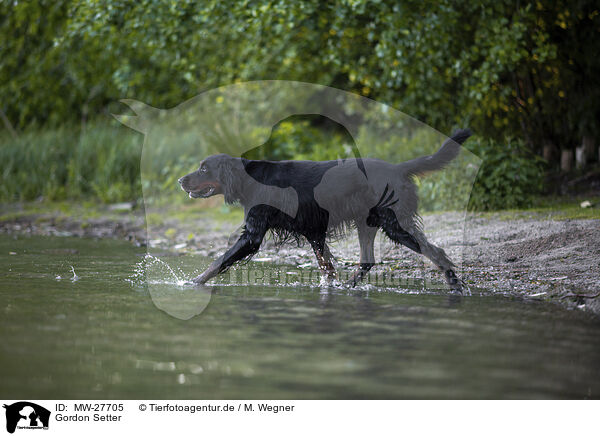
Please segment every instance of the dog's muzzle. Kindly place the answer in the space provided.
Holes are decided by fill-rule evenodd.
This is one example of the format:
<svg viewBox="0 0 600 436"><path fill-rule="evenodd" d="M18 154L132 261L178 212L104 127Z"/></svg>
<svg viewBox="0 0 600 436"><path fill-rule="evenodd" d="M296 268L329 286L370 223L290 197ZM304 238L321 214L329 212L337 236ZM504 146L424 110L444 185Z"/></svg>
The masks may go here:
<svg viewBox="0 0 600 436"><path fill-rule="evenodd" d="M191 187L187 185L184 176L178 180L178 181L182 189L188 194L190 198L206 198L211 196L217 193L218 187L216 183L211 182L207 182L203 183L196 187Z"/></svg>

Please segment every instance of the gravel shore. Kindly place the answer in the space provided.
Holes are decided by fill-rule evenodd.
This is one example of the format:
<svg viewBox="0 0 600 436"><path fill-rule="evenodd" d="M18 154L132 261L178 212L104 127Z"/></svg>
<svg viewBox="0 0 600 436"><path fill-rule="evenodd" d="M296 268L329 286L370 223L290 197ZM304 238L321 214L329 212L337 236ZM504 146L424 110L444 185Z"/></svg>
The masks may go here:
<svg viewBox="0 0 600 436"><path fill-rule="evenodd" d="M585 310L600 316L600 219L556 220L534 214L517 218L504 213L490 214L462 214L451 212L423 216L424 230L430 241L444 249L457 266L461 276L473 293L508 293L520 298L552 301L567 307ZM125 239L142 246L148 243L164 248L214 257L224 251L241 223L226 222L207 222L207 218L181 221L169 220L151 228L150 238L147 238L144 211L140 209L121 214L112 213L92 218L37 214L3 215L0 219L0 233L111 238ZM429 261L405 248L394 245L382 235L377 236L376 258L380 263L373 270L373 276L391 270L397 274L423 282L441 284L442 277ZM258 256L280 264L317 266L310 248L291 245L277 247L267 238ZM355 232L351 232L345 239L330 243L340 269L350 272L358 261L358 242Z"/></svg>

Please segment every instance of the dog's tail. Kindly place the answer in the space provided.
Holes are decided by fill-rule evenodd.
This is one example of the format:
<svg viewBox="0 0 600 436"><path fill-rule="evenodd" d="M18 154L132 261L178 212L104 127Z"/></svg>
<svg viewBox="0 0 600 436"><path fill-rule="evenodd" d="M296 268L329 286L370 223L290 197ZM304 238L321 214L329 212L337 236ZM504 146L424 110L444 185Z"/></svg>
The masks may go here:
<svg viewBox="0 0 600 436"><path fill-rule="evenodd" d="M420 157L406 162L402 165L407 174L411 176L417 176L442 169L458 156L461 144L471 136L472 132L468 129L461 129L455 131L449 139L444 142L439 150L434 155Z"/></svg>

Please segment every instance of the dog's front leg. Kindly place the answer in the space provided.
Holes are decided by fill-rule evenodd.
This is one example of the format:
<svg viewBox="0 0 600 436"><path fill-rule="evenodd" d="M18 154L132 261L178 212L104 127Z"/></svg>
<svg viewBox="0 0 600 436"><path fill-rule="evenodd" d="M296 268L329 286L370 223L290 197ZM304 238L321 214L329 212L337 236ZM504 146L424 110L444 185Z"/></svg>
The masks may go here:
<svg viewBox="0 0 600 436"><path fill-rule="evenodd" d="M193 280L194 283L199 284L203 284L217 275L224 272L232 265L236 262L245 258L257 252L260 247L263 236L252 234L245 232L238 240L234 246L227 250L225 254L215 261L200 275Z"/></svg>
<svg viewBox="0 0 600 436"><path fill-rule="evenodd" d="M193 279L193 282L197 284L203 284L225 270L221 268L223 264L223 256L222 256L216 260L200 275Z"/></svg>
<svg viewBox="0 0 600 436"><path fill-rule="evenodd" d="M258 251L268 228L266 221L258 212L248 214L244 230L242 234L235 244L230 248L219 258L212 263L207 270L206 270L192 281L197 284L203 284L217 275L226 271L232 265L236 262L254 254Z"/></svg>

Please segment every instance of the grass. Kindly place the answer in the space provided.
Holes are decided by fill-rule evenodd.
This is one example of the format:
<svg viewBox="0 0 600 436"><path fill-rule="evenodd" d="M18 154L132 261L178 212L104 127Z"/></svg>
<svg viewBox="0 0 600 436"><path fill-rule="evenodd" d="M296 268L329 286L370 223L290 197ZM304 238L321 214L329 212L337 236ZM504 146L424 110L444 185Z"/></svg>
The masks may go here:
<svg viewBox="0 0 600 436"><path fill-rule="evenodd" d="M140 175L140 155L143 136L120 125L115 121L106 121L88 125L84 130L80 127L66 126L39 131L31 130L23 132L15 139L4 130L0 136L0 160L2 167L0 174L0 202L7 203L40 199L55 201L70 199L93 199L104 203L108 203L133 200L141 195Z"/></svg>
<svg viewBox="0 0 600 436"><path fill-rule="evenodd" d="M15 139L6 132L0 132L0 161L2 165L0 173L0 220L13 220L25 217L39 216L41 220L45 216L74 216L89 220L122 215L122 212L110 211L102 205L126 201L141 202L140 158L143 136L114 121L106 120L91 123L84 129L79 126L64 126L52 129L24 131ZM495 212L479 212L479 216L493 216L508 220L533 218L566 219L600 219L600 197L535 197L526 208L511 209ZM168 167L163 164L159 179L145 182L165 184L163 173L170 175L167 185L171 187L175 196L166 195L162 199L171 212L168 218L182 221L194 217L217 221L241 222L244 218L241 209L224 206L220 198L201 203L212 207L202 207L199 202L189 202L177 188L176 177L185 169ZM165 220L164 214L149 213L147 217L149 224L163 225ZM580 202L588 199L593 204L592 208L580 208ZM445 197L439 192L436 198ZM283 143L285 138L276 136ZM172 165L184 165L181 161Z"/></svg>
<svg viewBox="0 0 600 436"><path fill-rule="evenodd" d="M112 211L105 204L89 202L61 201L53 202L49 201L37 202L31 202L0 205L0 222L7 222L23 220L33 222L39 224L53 220L66 220L71 219L81 221L87 221L97 219L115 220L120 219L125 219L129 216L139 214L139 211Z"/></svg>
<svg viewBox="0 0 600 436"><path fill-rule="evenodd" d="M584 196L580 197L538 197L533 200L531 207L519 209L510 209L498 211L484 212L478 213L478 216L489 217L494 217L505 220L526 219L546 219L557 220L580 219L600 219L600 197L596 196ZM584 208L580 206L581 202L586 201L591 201L592 207Z"/></svg>
<svg viewBox="0 0 600 436"><path fill-rule="evenodd" d="M115 211L101 203L90 201L81 202L77 201L38 201L0 205L0 223L20 221L30 222L38 225L49 221L60 222L81 222L83 227L95 220L120 222L125 221L134 221L144 216L143 204L130 211ZM554 197L538 197L529 209L514 209L492 212L477 212L476 216L505 220L536 219L563 220L572 219L600 219L600 197L582 197L576 198ZM168 216L164 213L150 212L145 216L148 226L169 227L176 222L194 222L206 220L218 224L243 223L243 209L225 205L220 198L216 198L208 205L199 201L174 206L169 209ZM581 208L580 203L585 200L591 201L593 208ZM423 215L443 213L435 211Z"/></svg>
<svg viewBox="0 0 600 436"><path fill-rule="evenodd" d="M51 221L55 223L71 221L81 223L82 227L89 226L94 220L113 222L133 221L144 216L143 202L132 210L121 211L110 209L109 205L90 201L81 202L71 201L41 201L7 204L0 204L0 223L22 221L40 225ZM221 199L216 198L209 204L190 200L188 204L175 204L168 209L169 213L148 212L145 216L148 226L167 227L174 222L193 222L205 220L218 224L243 223L243 210L239 207L233 207L224 204Z"/></svg>

